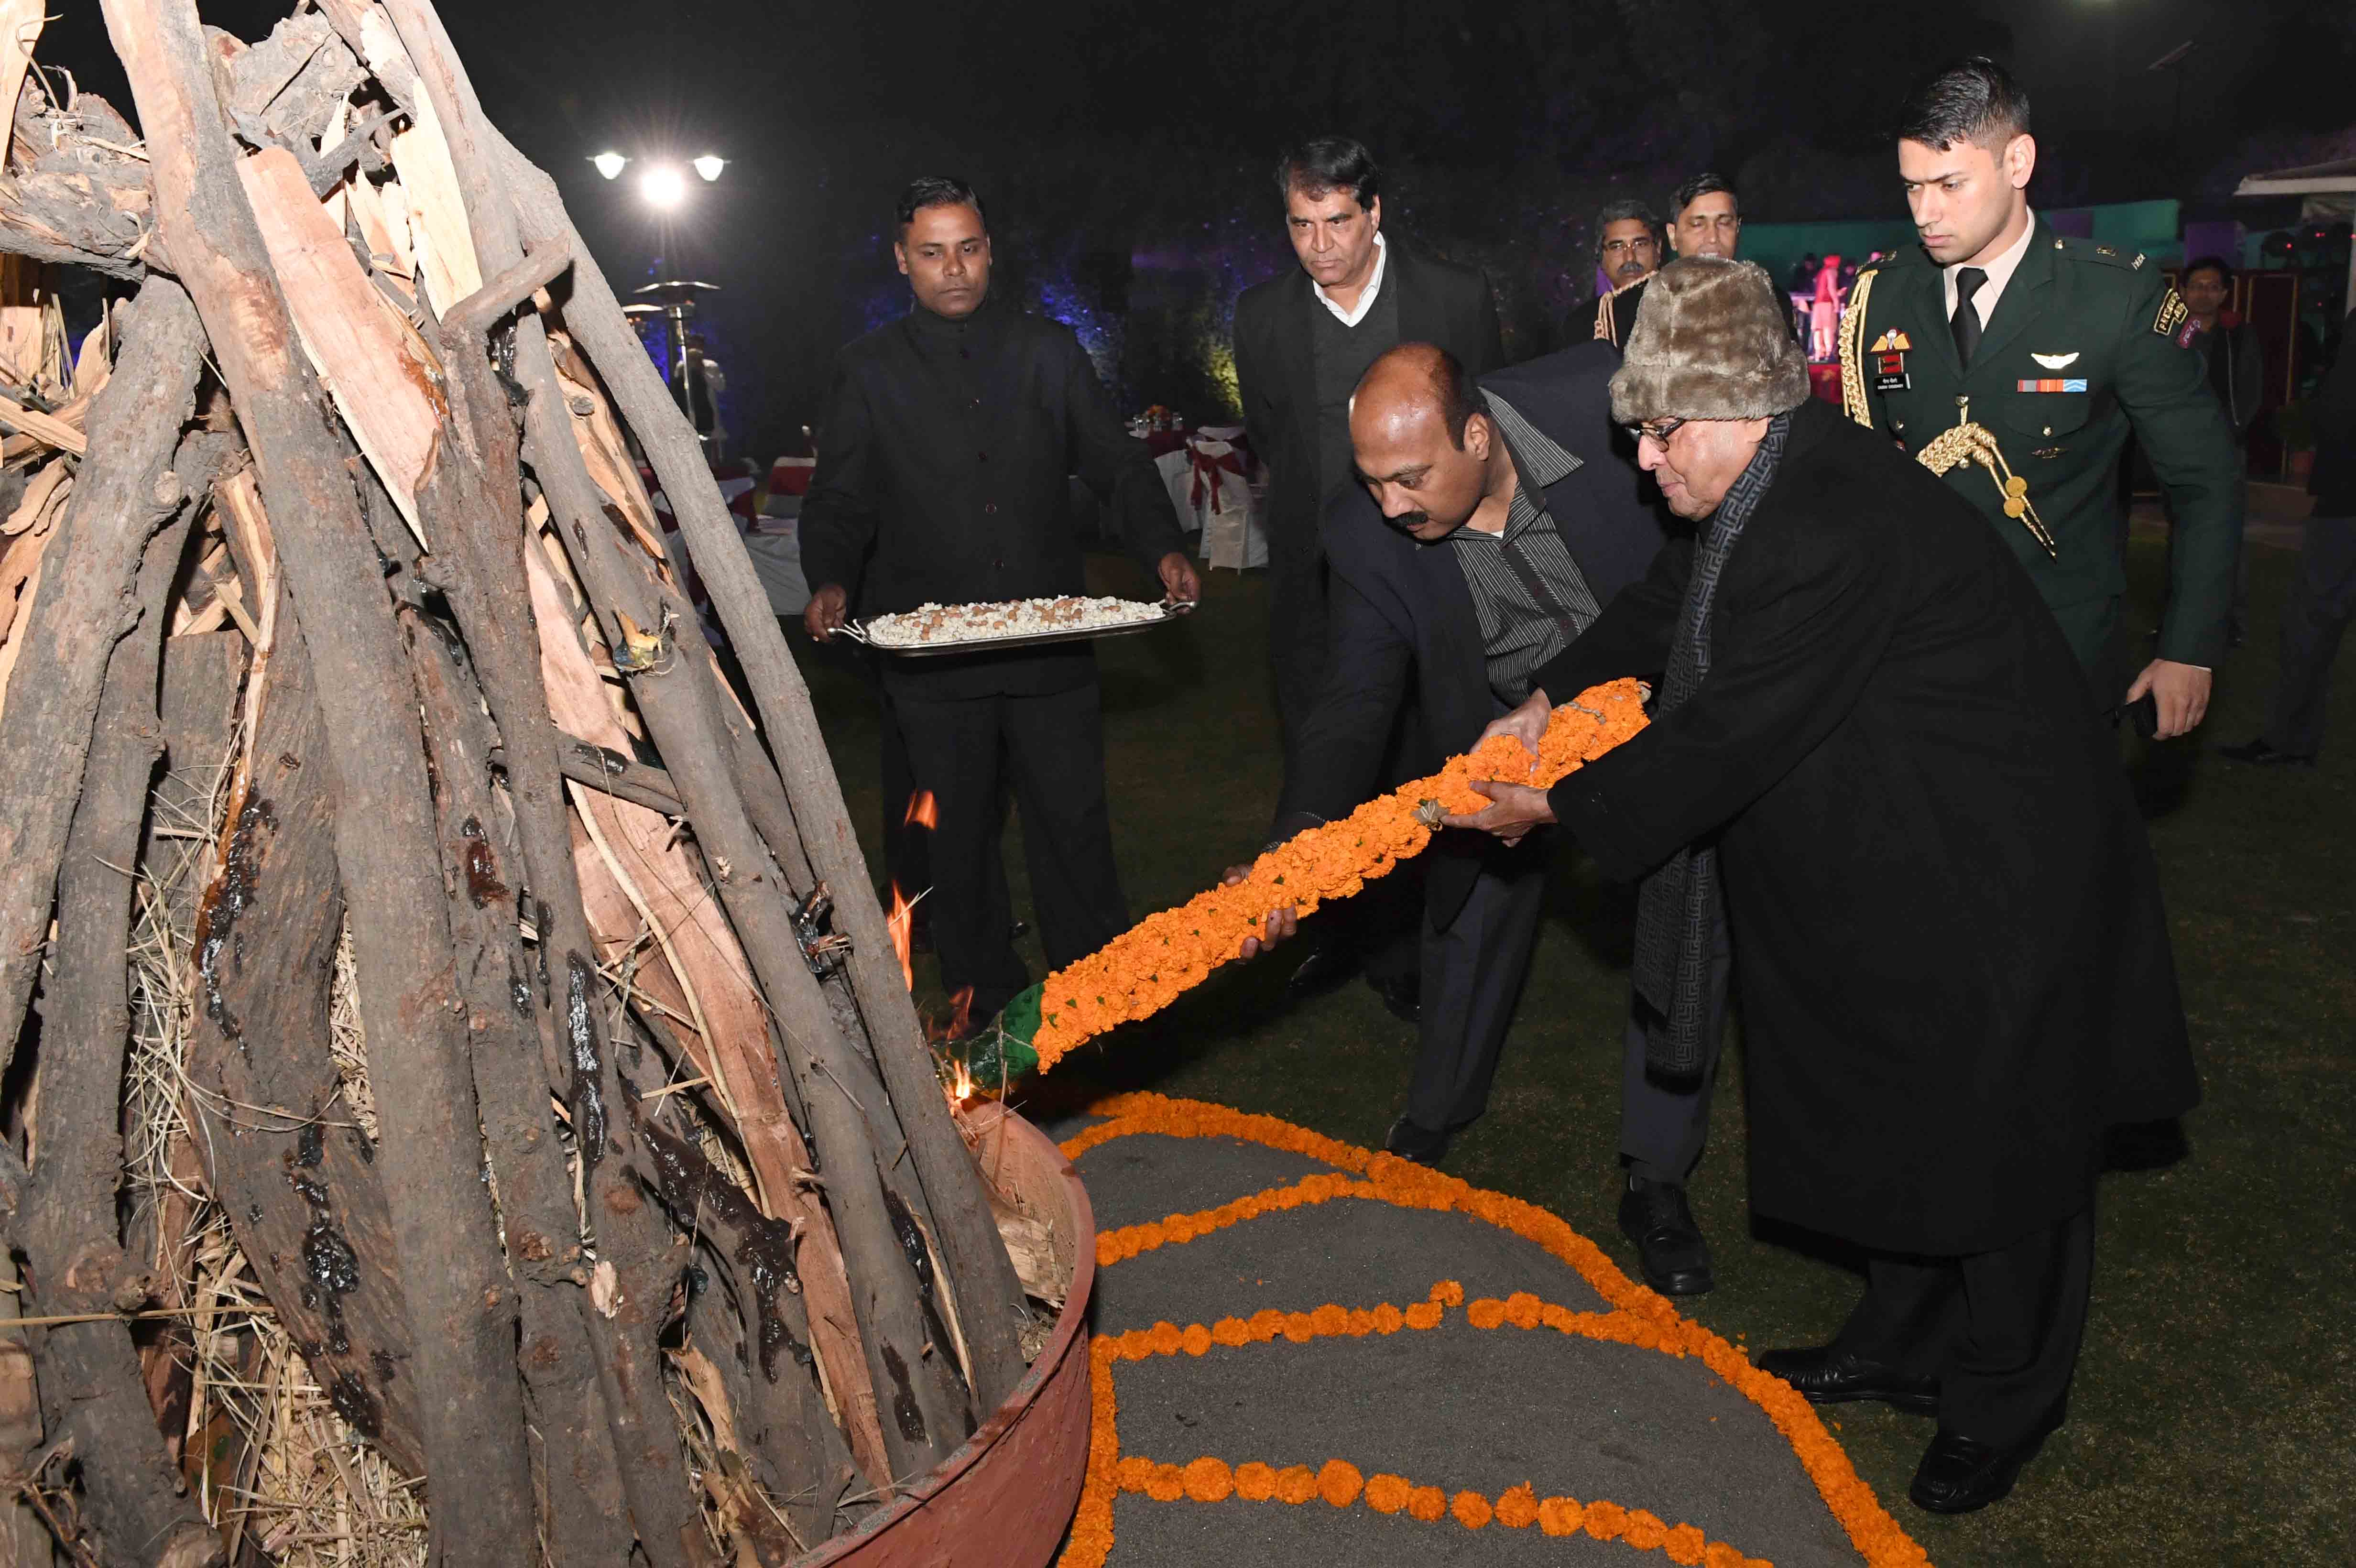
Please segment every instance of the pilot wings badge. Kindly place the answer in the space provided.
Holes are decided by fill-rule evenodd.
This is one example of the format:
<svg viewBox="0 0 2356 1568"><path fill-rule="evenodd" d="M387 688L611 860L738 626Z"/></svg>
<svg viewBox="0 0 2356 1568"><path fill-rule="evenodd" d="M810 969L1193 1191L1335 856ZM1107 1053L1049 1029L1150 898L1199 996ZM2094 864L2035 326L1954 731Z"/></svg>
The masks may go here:
<svg viewBox="0 0 2356 1568"><path fill-rule="evenodd" d="M2031 357L2037 364L2048 369L2058 370L2065 368L2080 358L2080 352L2073 351L2064 354L2032 353Z"/></svg>

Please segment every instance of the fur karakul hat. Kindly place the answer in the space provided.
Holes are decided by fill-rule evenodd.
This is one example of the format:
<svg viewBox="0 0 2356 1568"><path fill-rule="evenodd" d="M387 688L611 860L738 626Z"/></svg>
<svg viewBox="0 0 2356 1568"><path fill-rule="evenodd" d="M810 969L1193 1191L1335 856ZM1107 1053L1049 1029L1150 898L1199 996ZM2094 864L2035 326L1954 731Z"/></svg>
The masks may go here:
<svg viewBox="0 0 2356 1568"><path fill-rule="evenodd" d="M1624 425L1662 419L1737 420L1772 417L1801 405L1811 394L1807 362L1792 332L1785 304L1765 271L1755 263L1701 256L1673 261L1650 277L1621 365L1611 382L1612 418Z"/></svg>

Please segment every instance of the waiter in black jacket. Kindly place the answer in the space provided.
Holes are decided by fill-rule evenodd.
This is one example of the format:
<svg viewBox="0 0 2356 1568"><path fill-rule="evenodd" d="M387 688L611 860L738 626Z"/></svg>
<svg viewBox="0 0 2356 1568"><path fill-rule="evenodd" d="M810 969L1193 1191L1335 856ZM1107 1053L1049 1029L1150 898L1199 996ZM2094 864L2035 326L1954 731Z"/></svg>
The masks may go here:
<svg viewBox="0 0 2356 1568"><path fill-rule="evenodd" d="M1082 552L1066 519L1066 476L1076 472L1105 502L1105 519L1173 598L1192 602L1200 593L1171 502L1146 453L1114 416L1092 365L1067 327L988 300L991 245L980 201L963 181L932 176L913 182L900 197L895 259L916 298L909 315L848 345L839 356L821 453L800 518L803 567L815 590L804 623L821 640L843 624L853 593L877 613L911 610L926 603L994 602L1083 593ZM1130 924L1112 856L1095 656L1083 642L1043 649L893 661L885 668L889 719L900 725L919 788L936 796L932 926L946 987L971 989L971 1018L989 1019L1031 979L1012 946L1012 917L1000 848L1003 780L1023 816L1035 913L1049 965L1062 966L1093 951Z"/></svg>
<svg viewBox="0 0 2356 1568"><path fill-rule="evenodd" d="M1304 721L1301 762L1288 776L1274 830L1278 838L1346 815L1372 793L1393 718L1411 692L1419 696L1433 752L1410 760L1419 774L1474 744L1489 721L1528 698L1533 672L1569 645L1624 585L1639 580L1665 537L1654 512L1636 498L1625 464L1613 454L1607 387L1620 357L1608 344L1590 343L1474 380L1450 353L1431 344L1405 344L1375 361L1351 404L1355 458L1365 481L1328 505L1323 532L1333 575L1333 670L1322 699ZM1437 1165L1454 1135L1482 1115L1536 941L1546 881L1544 849L1533 840L1508 848L1475 833L1449 832L1432 846L1421 929L1421 1039L1406 1108L1386 1138L1391 1153ZM1270 913L1269 940L1290 934L1290 912Z"/></svg>

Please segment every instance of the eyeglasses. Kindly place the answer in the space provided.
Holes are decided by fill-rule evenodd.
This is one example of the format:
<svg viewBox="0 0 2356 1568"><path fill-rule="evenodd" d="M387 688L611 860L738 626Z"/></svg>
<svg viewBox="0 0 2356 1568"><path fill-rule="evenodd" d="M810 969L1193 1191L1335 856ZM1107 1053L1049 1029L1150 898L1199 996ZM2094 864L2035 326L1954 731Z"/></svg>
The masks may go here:
<svg viewBox="0 0 2356 1568"><path fill-rule="evenodd" d="M1648 438L1663 445L1687 421L1681 418L1669 418L1624 427L1632 437L1640 441Z"/></svg>

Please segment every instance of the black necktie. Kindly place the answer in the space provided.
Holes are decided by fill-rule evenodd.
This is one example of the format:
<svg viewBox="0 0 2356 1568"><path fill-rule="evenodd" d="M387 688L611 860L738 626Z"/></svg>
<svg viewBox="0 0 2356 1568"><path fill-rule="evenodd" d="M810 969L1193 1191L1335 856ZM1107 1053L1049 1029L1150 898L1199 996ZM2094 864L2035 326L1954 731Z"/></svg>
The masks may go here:
<svg viewBox="0 0 2356 1568"><path fill-rule="evenodd" d="M1951 332L1961 362L1967 368L1981 338L1983 325L1978 312L1973 303L1973 297L1987 280L1986 271L1974 267L1963 267L1955 274L1957 302L1951 322Z"/></svg>

